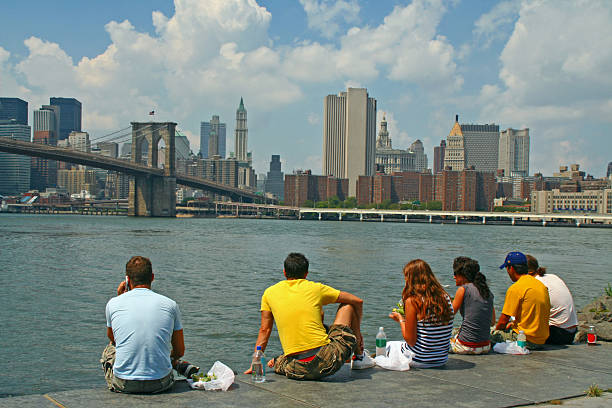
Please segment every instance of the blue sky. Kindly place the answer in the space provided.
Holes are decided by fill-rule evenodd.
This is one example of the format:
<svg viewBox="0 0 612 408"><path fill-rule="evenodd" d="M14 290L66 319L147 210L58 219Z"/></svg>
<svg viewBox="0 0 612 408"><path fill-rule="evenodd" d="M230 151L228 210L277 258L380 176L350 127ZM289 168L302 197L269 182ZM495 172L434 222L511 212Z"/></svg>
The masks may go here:
<svg viewBox="0 0 612 408"><path fill-rule="evenodd" d="M147 113L154 108L157 120L177 121L179 128L189 136L194 152L199 148L199 123L217 113L228 126L228 151L232 150L236 111L241 95L248 111L249 143L257 173L267 171L270 154L280 154L286 174L298 168L321 172L323 98L352 86L366 87L378 103L379 118L386 112L394 148L406 148L416 139L422 140L432 165L434 148L450 131L456 113L465 123L497 123L502 128L531 128L531 172L553 173L562 164L579 163L589 173L601 177L612 158L612 144L608 129L612 118L612 2L592 0L466 1L420 0L191 0L89 1L63 0L59 2L29 1L0 2L0 95L27 99L31 111L48 102L50 96L77 97L83 104L83 128L94 138L128 126L129 122L149 120Z"/></svg>

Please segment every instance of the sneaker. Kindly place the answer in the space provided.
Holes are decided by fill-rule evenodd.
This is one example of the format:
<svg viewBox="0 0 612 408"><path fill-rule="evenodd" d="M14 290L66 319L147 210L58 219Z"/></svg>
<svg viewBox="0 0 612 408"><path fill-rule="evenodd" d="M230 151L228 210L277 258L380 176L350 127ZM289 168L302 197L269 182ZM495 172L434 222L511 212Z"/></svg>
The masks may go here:
<svg viewBox="0 0 612 408"><path fill-rule="evenodd" d="M351 369L358 370L370 368L376 365L375 361L370 355L369 351L366 349L363 350L363 356L358 357L357 355L353 355L353 358L351 364Z"/></svg>
<svg viewBox="0 0 612 408"><path fill-rule="evenodd" d="M190 363L186 361L179 361L177 364L176 369L177 373L189 379L191 376L199 371L199 367L195 366Z"/></svg>

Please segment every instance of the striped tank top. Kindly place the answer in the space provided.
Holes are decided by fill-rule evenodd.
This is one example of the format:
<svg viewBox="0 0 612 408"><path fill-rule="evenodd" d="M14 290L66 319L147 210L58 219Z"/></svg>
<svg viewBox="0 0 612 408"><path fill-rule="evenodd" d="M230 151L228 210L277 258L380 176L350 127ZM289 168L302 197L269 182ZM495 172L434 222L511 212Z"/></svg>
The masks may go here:
<svg viewBox="0 0 612 408"><path fill-rule="evenodd" d="M429 318L417 321L417 339L415 345L411 346L403 341L401 351L408 356L412 354L412 361L416 363L415 365L422 367L435 367L443 365L447 362L453 325L452 319L446 324L441 324L434 319ZM446 296L451 309L451 314L453 309L450 297Z"/></svg>

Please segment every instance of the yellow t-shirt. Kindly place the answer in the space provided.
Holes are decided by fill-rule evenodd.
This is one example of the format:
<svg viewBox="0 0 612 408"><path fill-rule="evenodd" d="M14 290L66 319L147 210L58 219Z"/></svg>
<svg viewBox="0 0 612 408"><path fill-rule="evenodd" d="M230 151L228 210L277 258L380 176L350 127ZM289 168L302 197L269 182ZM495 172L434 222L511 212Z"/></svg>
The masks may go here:
<svg viewBox="0 0 612 408"><path fill-rule="evenodd" d="M521 329L524 331L528 341L537 344L544 344L549 335L549 325L550 303L548 291L547 287L532 276L528 275L523 275L515 283L508 288L506 295L502 313L511 316L515 316L515 325L513 330L518 333Z"/></svg>
<svg viewBox="0 0 612 408"><path fill-rule="evenodd" d="M281 344L286 355L304 351L328 344L329 340L321 319L322 306L337 301L340 291L323 284L302 279L282 281L266 289L261 300L261 311L271 311L277 327Z"/></svg>

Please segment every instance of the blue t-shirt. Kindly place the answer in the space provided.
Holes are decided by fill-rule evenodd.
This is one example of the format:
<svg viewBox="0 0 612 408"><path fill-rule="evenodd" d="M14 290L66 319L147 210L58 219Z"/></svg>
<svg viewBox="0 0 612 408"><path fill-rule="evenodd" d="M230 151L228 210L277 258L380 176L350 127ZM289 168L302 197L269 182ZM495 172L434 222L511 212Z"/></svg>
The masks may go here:
<svg viewBox="0 0 612 408"><path fill-rule="evenodd" d="M129 380L153 380L162 378L168 375L172 369L170 357L170 353L172 348L171 339L173 331L182 329L179 308L175 301L145 288L137 288L118 296L110 299L106 306L106 314L107 326L112 328L116 346L116 356L113 368L114 375L119 378Z"/></svg>

